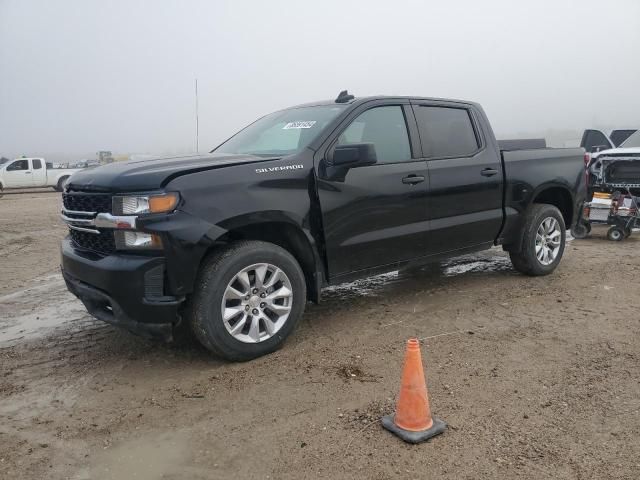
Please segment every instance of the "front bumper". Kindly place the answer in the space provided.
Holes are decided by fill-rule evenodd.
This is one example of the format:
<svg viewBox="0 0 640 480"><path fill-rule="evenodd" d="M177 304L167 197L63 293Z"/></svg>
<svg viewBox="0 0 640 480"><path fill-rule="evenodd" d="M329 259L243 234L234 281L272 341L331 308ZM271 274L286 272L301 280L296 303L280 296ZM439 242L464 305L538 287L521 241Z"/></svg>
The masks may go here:
<svg viewBox="0 0 640 480"><path fill-rule="evenodd" d="M61 250L63 276L69 290L81 300L91 315L100 320L126 329L134 333L150 338L157 338L167 341L173 340L174 328L180 323L179 308L185 297L164 296L164 258L132 255L116 255L102 256L91 252L74 249L69 237L63 240Z"/></svg>

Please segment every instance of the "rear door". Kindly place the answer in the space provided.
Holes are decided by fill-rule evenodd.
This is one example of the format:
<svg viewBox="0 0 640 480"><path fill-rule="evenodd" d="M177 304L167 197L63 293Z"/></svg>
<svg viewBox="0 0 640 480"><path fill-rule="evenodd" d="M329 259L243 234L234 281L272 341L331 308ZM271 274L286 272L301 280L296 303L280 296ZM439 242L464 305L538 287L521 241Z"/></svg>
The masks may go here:
<svg viewBox="0 0 640 480"><path fill-rule="evenodd" d="M5 170L4 175L6 184L5 187L10 188L28 187L32 186L32 182L31 178L32 174L29 164L29 159L16 159L8 164Z"/></svg>
<svg viewBox="0 0 640 480"><path fill-rule="evenodd" d="M428 225L426 204L427 176L426 162L420 158L419 146L414 118L407 100L397 102L382 100L361 105L344 120L333 137L327 141L324 156L317 162L318 194L322 211L323 225L330 277L334 278L357 271L387 265L425 255L425 244ZM377 164L344 170L327 167L326 157L337 144L372 143L376 150Z"/></svg>
<svg viewBox="0 0 640 480"><path fill-rule="evenodd" d="M415 101L413 106L420 136L423 153L427 161L430 181L427 204L430 222L428 248L430 253L443 253L483 245L494 241L501 227L503 216L502 206L503 178L500 156L494 145L487 142L489 132L483 132L479 120L481 114L470 105L446 102Z"/></svg>
<svg viewBox="0 0 640 480"><path fill-rule="evenodd" d="M31 174L32 181L32 185L36 187L42 186L46 185L46 173L45 165L43 159L32 159L32 176Z"/></svg>

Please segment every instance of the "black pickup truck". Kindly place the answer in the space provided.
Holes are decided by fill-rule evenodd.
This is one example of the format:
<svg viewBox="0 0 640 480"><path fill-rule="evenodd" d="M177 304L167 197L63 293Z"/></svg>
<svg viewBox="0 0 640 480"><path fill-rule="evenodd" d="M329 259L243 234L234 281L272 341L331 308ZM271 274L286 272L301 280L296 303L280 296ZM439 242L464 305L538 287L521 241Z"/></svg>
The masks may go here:
<svg viewBox="0 0 640 480"><path fill-rule="evenodd" d="M482 107L474 102L408 97L355 98L343 91L337 99L289 108L262 117L207 154L111 164L73 175L64 191L62 217L71 229L62 244L62 271L68 287L95 317L143 335L171 340L176 332L186 327L210 351L232 360L245 360L271 352L280 346L300 320L308 300L319 302L322 287L401 268L408 268L500 245L509 253L515 269L530 276L551 274L563 255L566 230L578 219L585 188L583 149L500 150Z"/></svg>

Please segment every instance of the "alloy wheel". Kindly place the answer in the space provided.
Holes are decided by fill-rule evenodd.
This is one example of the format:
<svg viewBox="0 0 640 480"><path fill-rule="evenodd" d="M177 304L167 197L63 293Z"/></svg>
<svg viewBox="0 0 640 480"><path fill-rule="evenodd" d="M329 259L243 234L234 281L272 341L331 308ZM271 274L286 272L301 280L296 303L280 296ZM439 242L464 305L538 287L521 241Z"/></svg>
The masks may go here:
<svg viewBox="0 0 640 480"><path fill-rule="evenodd" d="M543 265L551 265L555 260L561 247L562 234L559 222L553 217L547 217L542 221L537 230L535 242L535 251L538 261Z"/></svg>
<svg viewBox="0 0 640 480"><path fill-rule="evenodd" d="M222 316L224 324L227 330L235 339L244 343L259 343L272 337L283 327L287 320L291 311L293 299L293 293L291 283L284 271L274 265L267 263L259 263L244 268L234 276L225 289L222 301Z"/></svg>

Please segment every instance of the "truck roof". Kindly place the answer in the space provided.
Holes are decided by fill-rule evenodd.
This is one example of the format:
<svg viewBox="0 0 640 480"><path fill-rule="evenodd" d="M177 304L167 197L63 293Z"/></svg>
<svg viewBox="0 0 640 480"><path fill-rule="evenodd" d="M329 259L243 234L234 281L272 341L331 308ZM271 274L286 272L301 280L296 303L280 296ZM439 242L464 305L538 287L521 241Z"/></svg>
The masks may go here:
<svg viewBox="0 0 640 480"><path fill-rule="evenodd" d="M443 102L458 103L469 105L478 105L474 102L465 100L444 98L432 97L408 96L400 96L374 95L376 96L354 97L353 99L342 102L338 102L335 100L324 100L306 103L293 106L286 108L296 108L327 105L353 105L365 103L370 101L387 99L402 100L431 101Z"/></svg>

